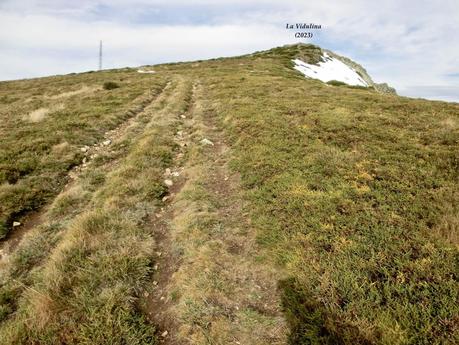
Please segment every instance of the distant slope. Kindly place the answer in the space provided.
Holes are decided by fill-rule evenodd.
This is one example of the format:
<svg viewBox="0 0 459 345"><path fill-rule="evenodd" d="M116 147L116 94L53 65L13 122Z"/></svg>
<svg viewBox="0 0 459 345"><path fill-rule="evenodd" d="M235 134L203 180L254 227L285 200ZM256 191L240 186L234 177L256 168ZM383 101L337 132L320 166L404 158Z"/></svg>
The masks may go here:
<svg viewBox="0 0 459 345"><path fill-rule="evenodd" d="M306 77L294 68L294 59L316 65L322 61L324 50L312 45L292 45L239 57L152 66L140 69L156 73L140 73L132 69L0 83L1 148L1 205L4 239L0 267L0 338L4 344L205 344L456 344L459 339L459 236L459 108L457 104L408 99L366 87L328 83ZM19 228L11 226L16 219L29 229L14 247L9 241ZM120 87L105 91L101 85L111 80ZM38 210L40 217L30 224L26 215Z"/></svg>

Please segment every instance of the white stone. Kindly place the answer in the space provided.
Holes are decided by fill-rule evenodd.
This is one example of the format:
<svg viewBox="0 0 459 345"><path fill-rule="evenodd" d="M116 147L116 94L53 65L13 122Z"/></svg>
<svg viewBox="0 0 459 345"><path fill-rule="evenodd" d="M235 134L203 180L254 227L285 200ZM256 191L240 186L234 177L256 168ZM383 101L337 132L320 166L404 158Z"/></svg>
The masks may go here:
<svg viewBox="0 0 459 345"><path fill-rule="evenodd" d="M167 180L164 180L164 184L169 187L171 187L173 185L173 181L169 179L165 179Z"/></svg>
<svg viewBox="0 0 459 345"><path fill-rule="evenodd" d="M167 337L168 333L167 329L166 331L165 331L160 335L163 337Z"/></svg>
<svg viewBox="0 0 459 345"><path fill-rule="evenodd" d="M137 71L138 73L147 74L152 74L156 73L155 71L151 70L146 70L138 69Z"/></svg>
<svg viewBox="0 0 459 345"><path fill-rule="evenodd" d="M204 145L209 145L214 146L214 143L208 139L206 138L203 139L199 142Z"/></svg>
<svg viewBox="0 0 459 345"><path fill-rule="evenodd" d="M106 140L102 142L104 143L101 143L105 146L107 146L111 144L111 140L109 139Z"/></svg>
<svg viewBox="0 0 459 345"><path fill-rule="evenodd" d="M21 223L16 221L13 222L13 227L17 227L21 225Z"/></svg>

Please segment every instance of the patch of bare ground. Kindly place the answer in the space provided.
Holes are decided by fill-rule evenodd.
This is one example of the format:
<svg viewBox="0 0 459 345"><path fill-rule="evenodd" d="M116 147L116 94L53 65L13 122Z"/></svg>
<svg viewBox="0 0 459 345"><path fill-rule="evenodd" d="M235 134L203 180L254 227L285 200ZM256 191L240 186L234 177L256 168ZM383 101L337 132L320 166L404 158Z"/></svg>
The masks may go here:
<svg viewBox="0 0 459 345"><path fill-rule="evenodd" d="M283 276L274 266L256 258L263 255L255 240L256 233L245 214L238 175L230 171L228 164L231 152L224 140L222 132L216 127L216 119L203 98L204 93L199 83L193 89L192 105L187 113L180 116L181 125L175 138L181 149L176 158L175 165L166 174L177 172L179 175L172 186L164 208L153 219L156 235L158 262L150 289L144 295L144 308L151 321L158 327L158 333L161 343L169 344L286 344L287 330L277 290L277 281Z"/></svg>
<svg viewBox="0 0 459 345"><path fill-rule="evenodd" d="M19 225L16 226L14 231L11 231L8 236L0 241L0 271L5 264L5 259L14 252L14 251L21 241L25 234L35 227L43 222L42 216L46 211L45 207L42 210L28 214L23 220L22 218L22 223L18 222Z"/></svg>

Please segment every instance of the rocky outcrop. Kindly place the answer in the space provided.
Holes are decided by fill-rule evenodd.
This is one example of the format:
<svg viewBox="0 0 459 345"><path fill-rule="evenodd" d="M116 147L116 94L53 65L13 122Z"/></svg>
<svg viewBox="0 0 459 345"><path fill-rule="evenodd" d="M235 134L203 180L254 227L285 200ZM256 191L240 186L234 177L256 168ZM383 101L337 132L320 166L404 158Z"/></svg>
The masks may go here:
<svg viewBox="0 0 459 345"><path fill-rule="evenodd" d="M391 87L386 83L375 83L373 86L378 92L390 94L397 94L395 88Z"/></svg>
<svg viewBox="0 0 459 345"><path fill-rule="evenodd" d="M375 90L381 93L392 94L396 94L396 90L392 87L391 87L386 83L375 83L365 69L359 64L346 57L337 54L329 50L323 49L321 50L341 61L356 71L362 78L370 87L374 87Z"/></svg>

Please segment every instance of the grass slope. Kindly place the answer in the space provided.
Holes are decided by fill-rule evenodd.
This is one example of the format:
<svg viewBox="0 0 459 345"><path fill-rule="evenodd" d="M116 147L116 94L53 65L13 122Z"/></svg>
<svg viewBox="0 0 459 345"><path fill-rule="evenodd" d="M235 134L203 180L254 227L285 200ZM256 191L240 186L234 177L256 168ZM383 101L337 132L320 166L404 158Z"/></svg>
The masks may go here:
<svg viewBox="0 0 459 345"><path fill-rule="evenodd" d="M113 343L147 343L155 341L154 329L134 303L148 282L155 259L149 216L162 205L161 196L167 191L162 183L162 172L170 163L175 147L170 139L176 131L176 119L189 108L191 85L199 79L206 111L229 143L231 168L240 174L245 207L264 253L251 253L261 265L277 265L283 272L278 284L292 344L453 344L459 341L458 297L459 105L378 94L373 90L330 85L306 79L292 68L291 58L298 57L312 64L317 61L320 51L312 46L291 46L241 57L155 66L155 75L144 75L127 70L4 83L0 83L2 127L1 184L3 235L11 227L12 218L47 202L60 191L68 169L82 159L79 147L102 139L104 133L130 116L125 114L147 90L158 93L169 80L170 86L141 116L136 126L114 148L114 152L99 158L81 178L50 205L43 223L23 241L2 272L0 294L0 336L7 343L101 343L108 338ZM99 87L109 78L120 84L120 88L83 94L81 84ZM47 114L32 112L47 107ZM64 155L55 145L65 146ZM210 291L202 289L203 300Z"/></svg>
<svg viewBox="0 0 459 345"><path fill-rule="evenodd" d="M370 91L328 86L319 82L299 78L296 73L284 70L275 59L240 66L230 75L217 70L208 85L213 99L219 103L214 107L234 140L234 168L241 172L243 183L252 206L251 212L254 225L259 229L259 240L271 249L292 277L280 282L286 313L292 328L291 343L296 344L323 343L353 343L413 344L454 343L458 340L458 227L459 105L387 96Z"/></svg>
<svg viewBox="0 0 459 345"><path fill-rule="evenodd" d="M14 220L18 220L25 213L37 209L57 194L68 180L66 176L67 170L81 162L84 154L78 149L84 145L91 145L101 140L105 132L114 128L124 120L133 115L133 109L141 104L139 97L149 88L153 88L158 93L163 85L161 81L152 81L147 78L138 77L128 70L121 70L98 73L89 73L72 76L63 76L22 81L4 82L0 84L0 238L6 237ZM115 90L104 90L102 87L105 80L116 80L121 87Z"/></svg>

